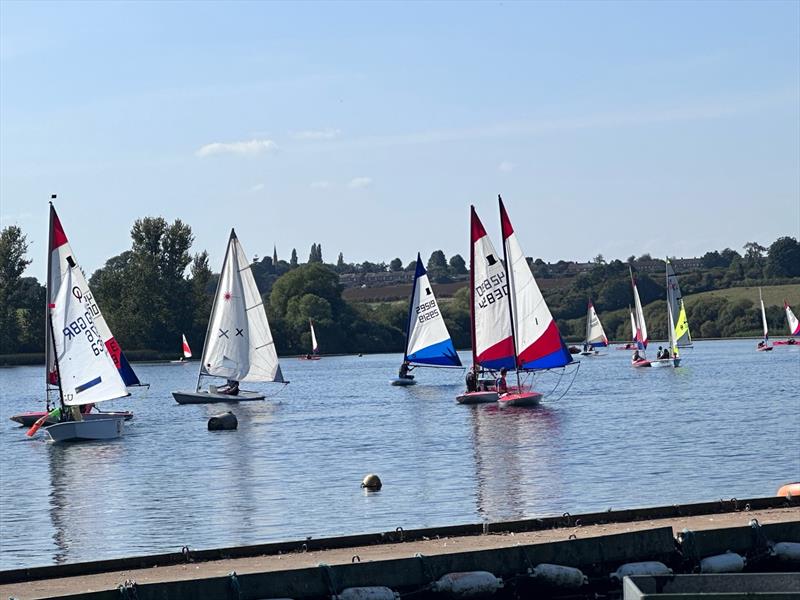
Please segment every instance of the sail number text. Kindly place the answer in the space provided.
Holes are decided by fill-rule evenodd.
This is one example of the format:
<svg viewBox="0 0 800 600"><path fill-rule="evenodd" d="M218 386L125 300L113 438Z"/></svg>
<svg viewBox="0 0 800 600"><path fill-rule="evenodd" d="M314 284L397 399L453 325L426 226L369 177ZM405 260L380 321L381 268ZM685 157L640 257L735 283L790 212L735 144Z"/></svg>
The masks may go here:
<svg viewBox="0 0 800 600"><path fill-rule="evenodd" d="M477 300L477 304L480 308L484 308L489 305L493 304L508 295L508 287L504 273L498 273L491 276L475 287L475 291Z"/></svg>
<svg viewBox="0 0 800 600"><path fill-rule="evenodd" d="M439 311L435 300L431 300L417 306L416 311L418 322L421 323L435 318L439 316Z"/></svg>
<svg viewBox="0 0 800 600"><path fill-rule="evenodd" d="M93 321L91 309L87 309L83 316L77 318L64 328L62 332L66 340L70 340L77 338L83 334L89 343L95 356L99 355L105 352L105 346Z"/></svg>

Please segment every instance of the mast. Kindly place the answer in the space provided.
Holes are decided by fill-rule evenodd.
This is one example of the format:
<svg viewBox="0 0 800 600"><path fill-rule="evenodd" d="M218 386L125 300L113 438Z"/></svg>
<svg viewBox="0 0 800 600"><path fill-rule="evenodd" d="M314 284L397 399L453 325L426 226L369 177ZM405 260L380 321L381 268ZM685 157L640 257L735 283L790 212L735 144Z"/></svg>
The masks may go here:
<svg viewBox="0 0 800 600"><path fill-rule="evenodd" d="M475 242L473 228L477 216L473 205L471 205L470 242L470 315L471 333L473 366L473 370L477 377L478 370L477 353L476 321L475 308Z"/></svg>
<svg viewBox="0 0 800 600"><path fill-rule="evenodd" d="M47 274L46 297L45 309L46 317L45 321L46 327L46 366L45 370L46 384L46 411L50 412L50 393L52 384L50 374L50 357L55 355L54 350L55 346L51 320L51 304L50 299L52 291L52 262L51 258L53 247L53 207L52 200L57 198L57 194L51 194L49 217L48 240L47 259ZM60 377L59 379L59 393L60 391Z"/></svg>
<svg viewBox="0 0 800 600"><path fill-rule="evenodd" d="M509 305L509 316L511 323L511 334L514 353L514 363L516 374L518 391L521 391L519 371L519 363L518 352L514 319L514 311L512 295L513 291L512 281L510 275L507 251L507 246L504 240L503 247L503 251L504 259L503 264L507 283L508 281L508 290L507 297ZM501 220L501 226L503 221L502 216L502 199L499 193L498 198Z"/></svg>
<svg viewBox="0 0 800 600"><path fill-rule="evenodd" d="M409 302L409 307L407 323L406 338L404 353L404 362L408 360L408 349L411 333L411 328L413 312L413 307L415 295L419 277L417 275L421 261L421 256L418 251L417 264L415 270L415 275L410 297Z"/></svg>
<svg viewBox="0 0 800 600"><path fill-rule="evenodd" d="M765 306L763 300L761 287L759 287L759 294L761 309L762 320L764 339L764 344L767 345L768 343L768 326L765 311Z"/></svg>
<svg viewBox="0 0 800 600"><path fill-rule="evenodd" d="M591 313L592 305L591 300L589 300L587 310L587 317L585 335L585 345L589 345L589 338L591 331Z"/></svg>
<svg viewBox="0 0 800 600"><path fill-rule="evenodd" d="M60 370L58 360L57 353L54 352L54 362L55 370L58 380L59 401L61 410L61 415L59 420L65 420L67 413L66 406L64 402L63 393L61 382ZM52 314L49 307L48 310L48 318L47 322L49 326L50 340L54 349L55 349L55 340L54 331L52 325ZM47 411L49 414L49 405Z"/></svg>
<svg viewBox="0 0 800 600"><path fill-rule="evenodd" d="M222 279L222 274L229 258L229 254L232 240L236 238L235 229L232 227L222 266L221 274L216 287L214 298L214 303L212 307L212 311L209 317L206 335L204 340L203 353L199 370L196 388L196 392L200 392L200 383L203 373L204 368L205 356L208 346L209 335L211 330L211 325L213 321L214 312L216 311L218 296Z"/></svg>

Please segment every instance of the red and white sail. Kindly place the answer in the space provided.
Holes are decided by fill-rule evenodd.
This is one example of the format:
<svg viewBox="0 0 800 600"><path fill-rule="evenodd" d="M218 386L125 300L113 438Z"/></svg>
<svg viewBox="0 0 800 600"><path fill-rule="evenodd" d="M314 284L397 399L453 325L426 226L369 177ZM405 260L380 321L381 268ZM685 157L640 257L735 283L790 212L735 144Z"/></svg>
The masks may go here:
<svg viewBox="0 0 800 600"><path fill-rule="evenodd" d="M192 357L192 352L190 347L185 336L185 334L182 334L182 346L183 356L188 359Z"/></svg>
<svg viewBox="0 0 800 600"><path fill-rule="evenodd" d="M475 363L487 369L515 368L515 356L508 299L509 288L503 264L473 207L471 207L471 272L472 284L471 288L473 329L473 350Z"/></svg>
<svg viewBox="0 0 800 600"><path fill-rule="evenodd" d="M763 300L761 288L759 286L759 293L760 305L762 320L763 331L764 341L766 344L768 341L768 326L765 311L765 306Z"/></svg>
<svg viewBox="0 0 800 600"><path fill-rule="evenodd" d="M784 308L791 336L800 336L800 322L793 312L791 308L784 299Z"/></svg>
<svg viewBox="0 0 800 600"><path fill-rule="evenodd" d="M527 369L544 369L560 367L570 363L572 359L533 275L522 250L503 203L499 198L501 225L509 282L516 354L517 367Z"/></svg>
<svg viewBox="0 0 800 600"><path fill-rule="evenodd" d="M53 305L64 278L70 271L72 284L78 288L86 305L92 313L94 324L105 343L106 348L126 385L130 386L140 384L139 380L131 367L109 328L91 291L68 240L55 209L51 203L50 210L49 254L47 293L48 306ZM57 384L57 376L55 368L54 352L48 323L46 339L47 380L50 385Z"/></svg>

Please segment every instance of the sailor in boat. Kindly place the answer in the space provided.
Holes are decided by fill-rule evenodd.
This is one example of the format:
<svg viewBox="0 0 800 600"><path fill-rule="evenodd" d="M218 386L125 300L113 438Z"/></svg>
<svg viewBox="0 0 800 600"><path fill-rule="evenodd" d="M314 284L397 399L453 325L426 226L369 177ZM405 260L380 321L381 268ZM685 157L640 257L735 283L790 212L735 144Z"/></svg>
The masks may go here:
<svg viewBox="0 0 800 600"><path fill-rule="evenodd" d="M239 391L239 382L235 380L228 379L225 386L223 386L217 389L217 394L230 395L238 395Z"/></svg>
<svg viewBox="0 0 800 600"><path fill-rule="evenodd" d="M414 369L413 365L412 367L407 359L401 365L398 372L398 377L401 379L413 379L413 375L409 375L409 371Z"/></svg>
<svg viewBox="0 0 800 600"><path fill-rule="evenodd" d="M465 381L466 383L466 389L467 393L476 392L478 391L477 379L476 374L474 369L469 369L467 372Z"/></svg>
<svg viewBox="0 0 800 600"><path fill-rule="evenodd" d="M757 347L760 348L764 347L765 346L765 342L762 340L758 342Z"/></svg>
<svg viewBox="0 0 800 600"><path fill-rule="evenodd" d="M508 388L506 378L507 370L505 367L500 370L500 376L496 382L496 390L498 394L503 394L508 393Z"/></svg>
<svg viewBox="0 0 800 600"><path fill-rule="evenodd" d="M632 356L632 362L637 362L643 360L643 358L640 354L638 348L634 351L634 352Z"/></svg>

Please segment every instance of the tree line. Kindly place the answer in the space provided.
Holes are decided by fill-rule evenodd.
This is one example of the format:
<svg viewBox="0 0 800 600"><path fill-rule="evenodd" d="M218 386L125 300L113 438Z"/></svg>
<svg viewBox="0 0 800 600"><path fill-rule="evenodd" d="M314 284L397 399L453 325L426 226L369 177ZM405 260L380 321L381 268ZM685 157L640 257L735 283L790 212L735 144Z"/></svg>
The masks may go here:
<svg viewBox="0 0 800 600"><path fill-rule="evenodd" d="M112 332L126 351L150 351L154 357L179 353L181 334L185 334L198 355L201 350L218 276L209 265L207 251L191 253L194 238L190 226L178 219L170 223L158 216L138 219L131 229L131 249L109 259L88 280ZM264 300L279 353L307 353L311 346L308 319L313 319L324 353L402 351L408 308L403 302L379 304L344 301L338 275L347 272L413 271L417 263L396 258L388 263L346 264L340 252L336 264L324 263L321 244L313 243L306 263L300 263L295 248L286 262L273 255L253 259L251 268ZM0 354L41 353L44 345L45 287L34 278L23 276L29 263L27 238L18 226L9 226L0 231ZM636 260L606 262L600 255L588 271L571 278L567 286L543 288L544 296L564 335L582 338L587 299L593 300L610 338L630 338L627 308L632 301L628 269ZM783 236L767 247L749 241L742 254L730 249L708 252L701 259L705 269L680 276L683 295L741 285L784 283L800 276L800 243L794 238ZM687 306L694 334L705 337L729 336L757 330L757 313L749 300L729 301L716 298ZM470 346L469 290L463 287L453 298L439 303L456 347ZM464 259L457 254L448 259L441 250L434 251L425 264L434 283L463 277L469 272ZM665 278L638 273L638 289L644 304L665 298ZM535 276L542 279L557 276L560 263L549 266L539 259L528 261ZM666 317L658 309L648 307L651 330L666 329ZM783 312L772 306L767 314L778 328Z"/></svg>

